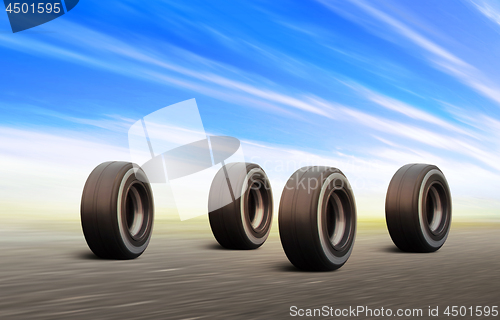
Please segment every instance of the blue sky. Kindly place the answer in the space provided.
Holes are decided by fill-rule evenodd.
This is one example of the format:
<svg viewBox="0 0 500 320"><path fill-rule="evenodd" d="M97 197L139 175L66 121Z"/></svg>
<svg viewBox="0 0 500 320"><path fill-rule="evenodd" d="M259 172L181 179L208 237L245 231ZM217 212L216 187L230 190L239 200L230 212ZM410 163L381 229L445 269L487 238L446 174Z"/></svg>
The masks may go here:
<svg viewBox="0 0 500 320"><path fill-rule="evenodd" d="M388 1L153 1L105 1L83 0L70 13L38 27L12 35L6 13L0 16L0 141L1 161L6 179L0 183L0 205L23 214L47 214L55 212L76 216L83 184L91 169L103 161L127 158L127 129L139 118L168 105L195 97L207 132L235 136L245 143L245 156L262 164L273 179L277 199L287 177L299 166L296 161L282 169L280 159L307 159L308 164L339 166L353 183L360 207L360 215L382 217L385 192L392 174L402 165L413 161L437 164L448 177L454 197L455 211L465 217L500 218L500 130L500 3L480 0L448 1L406 0Z"/></svg>

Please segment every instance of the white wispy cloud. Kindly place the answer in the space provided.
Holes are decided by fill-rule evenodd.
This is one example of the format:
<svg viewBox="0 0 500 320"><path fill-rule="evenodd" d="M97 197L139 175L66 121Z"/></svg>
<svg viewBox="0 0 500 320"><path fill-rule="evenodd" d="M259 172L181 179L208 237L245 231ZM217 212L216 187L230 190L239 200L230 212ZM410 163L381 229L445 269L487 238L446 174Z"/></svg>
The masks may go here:
<svg viewBox="0 0 500 320"><path fill-rule="evenodd" d="M34 115L39 115L51 117L66 121L72 123L87 125L92 127L96 127L122 133L127 132L129 128L136 120L128 118L118 115L108 114L101 115L97 118L89 118L70 116L67 114L60 112L32 105L23 105L22 107L25 111L27 113Z"/></svg>
<svg viewBox="0 0 500 320"><path fill-rule="evenodd" d="M444 129L469 136L474 137L474 134L454 125L449 122L420 109L398 100L381 94L353 82L343 82L348 86L360 93L367 99L383 107L406 116L413 119L420 120Z"/></svg>
<svg viewBox="0 0 500 320"><path fill-rule="evenodd" d="M328 101L316 96L306 93L292 95L286 92L285 88L281 88L283 92L260 87L208 71L201 71L168 62L168 60L154 54L149 55L147 51L135 48L120 41L86 28L71 24L69 28L76 28L75 33L83 35L89 33L97 41L93 42L88 41L72 40L94 50L108 51L123 58L128 58L135 62L147 63L144 65L135 65L131 68L126 65L117 70L117 65L109 62L90 59L85 60L94 62L98 66L110 70L142 76L159 82L199 91L218 98L222 96L240 103L247 99L241 99L242 94L251 99L257 99L273 106L279 110L283 109L303 111L334 120L352 122L374 130L406 138L439 149L448 150L474 158L500 171L498 158L463 140L434 132L428 129L376 116L351 107ZM425 121L443 128L464 134L466 132L436 117L416 109L399 101L378 94L358 86L356 90L362 90L366 98L388 109L404 114L409 117ZM175 72L169 75L156 71L158 67ZM60 51L49 48L47 52L58 57ZM207 60L198 56L197 60ZM251 74L245 77L252 79ZM228 94L228 88L232 94ZM258 82L253 79L252 83Z"/></svg>
<svg viewBox="0 0 500 320"><path fill-rule="evenodd" d="M352 0L348 1L377 20L385 24L390 30L423 49L426 54L426 59L433 65L439 69L453 76L466 85L483 95L500 104L500 86L488 78L485 74L469 63L465 61L445 48L434 42L406 24L387 13L374 7L371 3L361 0ZM331 0L317 0L332 10L339 11L338 7ZM364 19L352 14L346 15L354 21L361 24L365 24ZM494 12L491 6L480 6L480 8L491 16Z"/></svg>
<svg viewBox="0 0 500 320"><path fill-rule="evenodd" d="M495 1L474 0L470 0L470 3L477 9L485 16L493 22L499 25L500 25L500 5Z"/></svg>
<svg viewBox="0 0 500 320"><path fill-rule="evenodd" d="M454 118L468 126L475 129L476 134L484 145L494 153L500 152L500 120L487 115L481 112L476 112L472 114L464 107L457 106L444 101L438 100L446 109L449 114L451 114ZM490 147L494 145L494 148Z"/></svg>
<svg viewBox="0 0 500 320"><path fill-rule="evenodd" d="M450 52L412 29L402 22L379 10L369 5L366 1L353 0L352 2L376 18L392 27L396 31L413 42L436 56L441 58L446 61L448 61L458 66L465 67L471 67L470 65Z"/></svg>

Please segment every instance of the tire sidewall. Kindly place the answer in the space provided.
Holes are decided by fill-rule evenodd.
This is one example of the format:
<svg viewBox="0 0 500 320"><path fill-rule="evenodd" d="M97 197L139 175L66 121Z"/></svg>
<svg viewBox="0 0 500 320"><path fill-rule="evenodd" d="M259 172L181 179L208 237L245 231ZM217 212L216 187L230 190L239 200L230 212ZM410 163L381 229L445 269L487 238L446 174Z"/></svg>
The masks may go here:
<svg viewBox="0 0 500 320"><path fill-rule="evenodd" d="M316 204L315 219L316 232L322 253L327 262L336 266L342 266L349 258L354 246L356 230L356 209L354 196L350 185L346 177L339 171L333 173L331 169L327 169L320 175L324 176L319 193L314 199ZM329 238L327 227L327 207L330 195L334 192L339 192L345 195L347 202L342 205L347 205L349 210L348 221L344 230L344 234L343 239L344 243L340 248L334 247Z"/></svg>
<svg viewBox="0 0 500 320"><path fill-rule="evenodd" d="M116 228L119 241L124 253L132 257L136 257L143 253L149 244L152 233L153 222L154 218L154 207L151 187L143 170L130 164L120 170L120 174L117 178L117 187L115 191L116 197L112 197L117 200L112 203L112 212L113 224ZM138 239L134 239L128 230L126 212L125 208L127 196L131 186L137 183L144 188L148 202L146 205L148 211L145 218L142 234Z"/></svg>
<svg viewBox="0 0 500 320"><path fill-rule="evenodd" d="M247 238L253 245L260 246L265 242L269 235L271 229L273 209L272 191L268 177L260 166L254 164L251 166L247 166L247 173L242 182L240 192L240 196L237 202L239 203L239 209L241 216L241 226ZM251 191L251 187L254 182L262 184L265 189L266 198L262 200L266 202L263 223L256 230L251 224L251 220L249 214L249 195Z"/></svg>
<svg viewBox="0 0 500 320"><path fill-rule="evenodd" d="M444 244L450 231L452 206L450 190L446 179L443 173L435 166L430 166L421 172L421 176L416 185L415 191L416 193L416 200L414 203L414 211L419 213L414 217L419 228L419 235L429 250L437 250ZM439 184L444 189L444 199L440 199L445 201L446 210L443 214L444 224L439 228L439 232L432 232L430 228L426 213L426 207L427 195L432 185Z"/></svg>

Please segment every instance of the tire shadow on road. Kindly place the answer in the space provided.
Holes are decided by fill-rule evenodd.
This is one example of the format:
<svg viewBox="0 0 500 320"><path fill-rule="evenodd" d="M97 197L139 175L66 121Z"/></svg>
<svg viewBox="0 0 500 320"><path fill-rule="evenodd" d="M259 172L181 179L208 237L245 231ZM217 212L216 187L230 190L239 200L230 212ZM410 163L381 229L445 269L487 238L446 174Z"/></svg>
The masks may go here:
<svg viewBox="0 0 500 320"><path fill-rule="evenodd" d="M281 262L274 267L274 270L281 272L298 273L316 273L319 271L309 271L296 268L295 266L288 262Z"/></svg>
<svg viewBox="0 0 500 320"><path fill-rule="evenodd" d="M78 252L75 254L76 258L84 260L102 260L101 258L97 257L94 253L87 251L81 251L83 252Z"/></svg>
<svg viewBox="0 0 500 320"><path fill-rule="evenodd" d="M394 246L388 246L381 249L382 252L390 253L405 254L410 254L412 253L401 251L398 247Z"/></svg>
<svg viewBox="0 0 500 320"><path fill-rule="evenodd" d="M204 245L204 249L220 251L235 251L233 250L222 247L220 244L216 243L213 243L214 242Z"/></svg>

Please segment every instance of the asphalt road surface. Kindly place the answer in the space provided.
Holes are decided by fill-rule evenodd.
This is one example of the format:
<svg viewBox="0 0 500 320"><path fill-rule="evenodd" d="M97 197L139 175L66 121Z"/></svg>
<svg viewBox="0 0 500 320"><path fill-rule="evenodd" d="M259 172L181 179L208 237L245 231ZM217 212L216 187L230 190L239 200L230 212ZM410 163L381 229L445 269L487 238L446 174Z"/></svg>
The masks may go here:
<svg viewBox="0 0 500 320"><path fill-rule="evenodd" d="M351 308L390 309L394 314L399 309L422 309L422 317L415 313L407 317L391 317L404 319L449 318L470 319L479 317L447 317L442 314L447 306L472 307L476 312L476 306L500 306L500 226L493 224L486 226L453 225L451 233L445 246L434 254L409 254L398 251L392 243L385 228L360 224L353 253L347 264L337 271L316 273L297 271L288 261L281 247L276 227L267 242L260 249L251 251L231 251L220 248L212 237L208 222L182 223L157 222L150 246L139 259L128 261L106 261L95 258L87 247L77 222L62 225L25 228L3 227L0 234L1 255L0 260L0 319L291 319L295 311L300 312L323 307L342 310ZM389 317L360 313L356 316L332 318L381 319ZM428 317L429 307L439 307L439 317ZM496 319L500 317L489 316L483 318Z"/></svg>

